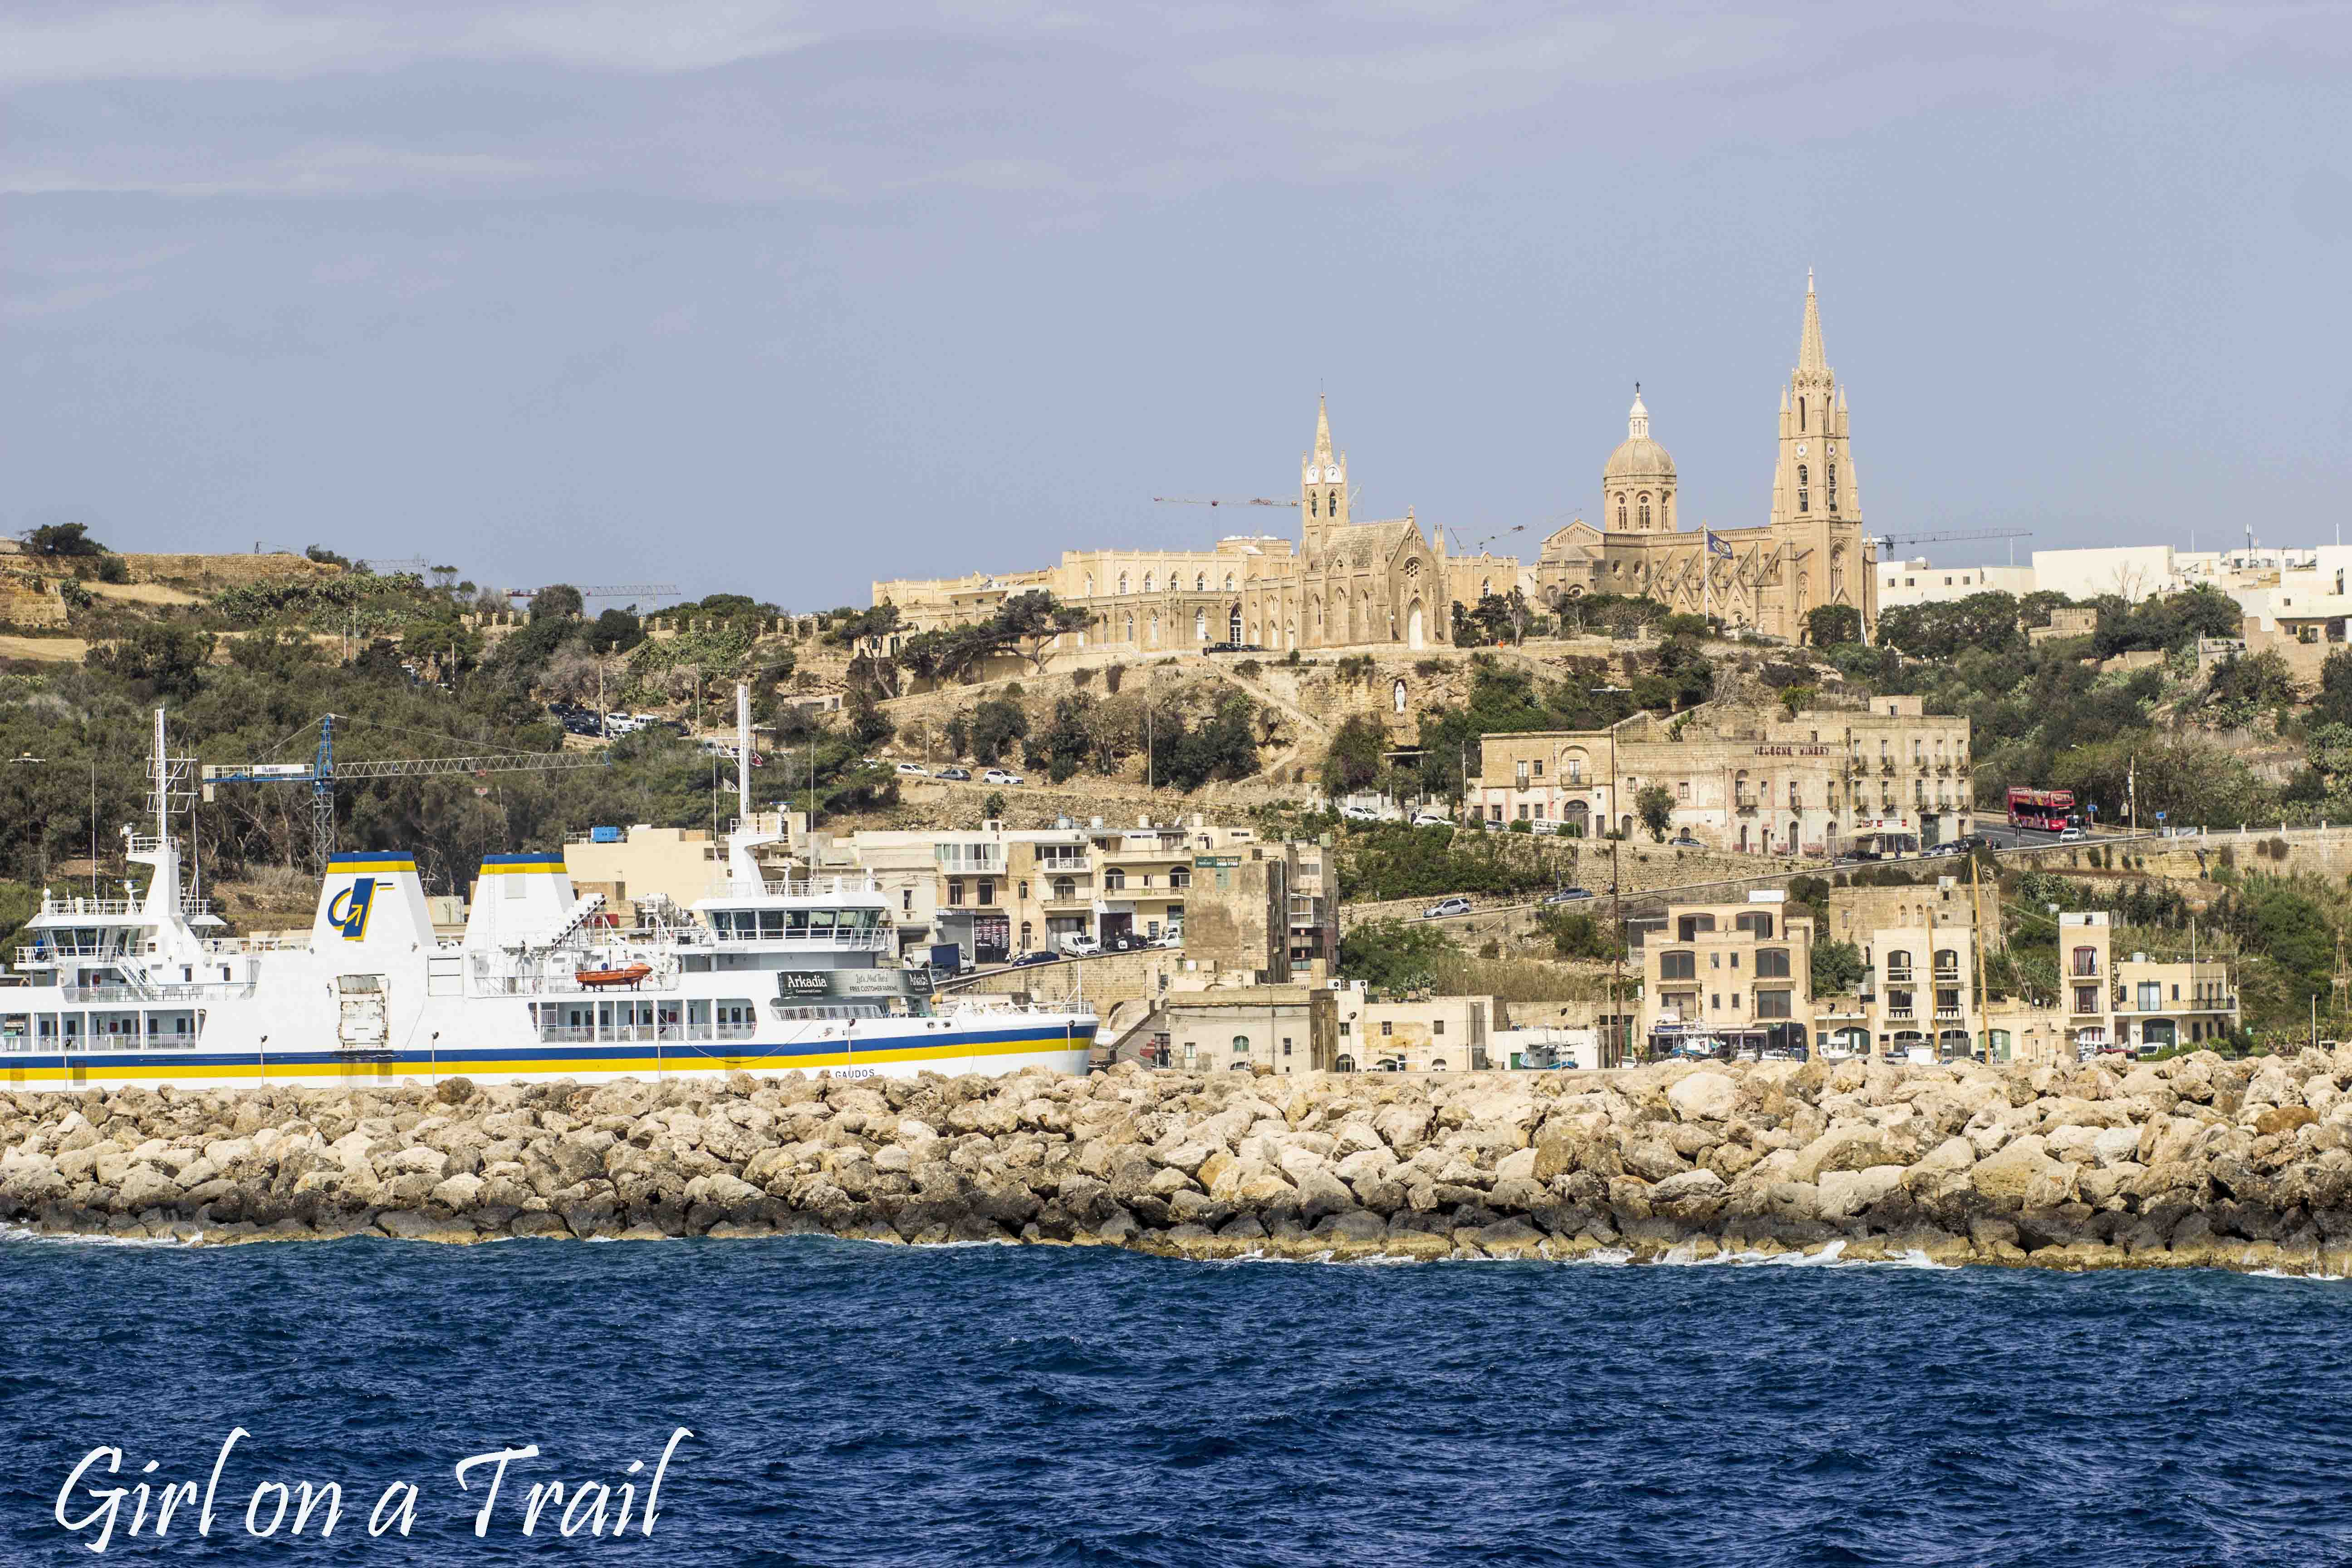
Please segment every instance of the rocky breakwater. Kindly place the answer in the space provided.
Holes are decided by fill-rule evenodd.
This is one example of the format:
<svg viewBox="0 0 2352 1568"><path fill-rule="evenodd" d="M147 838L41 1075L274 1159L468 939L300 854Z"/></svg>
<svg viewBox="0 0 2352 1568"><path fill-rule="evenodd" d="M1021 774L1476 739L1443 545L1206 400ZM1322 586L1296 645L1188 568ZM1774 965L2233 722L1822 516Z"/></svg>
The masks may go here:
<svg viewBox="0 0 2352 1568"><path fill-rule="evenodd" d="M817 1233L903 1242L1019 1240L1107 1244L1202 1258L1241 1255L1664 1258L1798 1251L2070 1268L2195 1265L2341 1273L2352 1265L2352 1047L2231 1063L2204 1053L2131 1069L1769 1064L1582 1073L1265 1077L1114 1071L1087 1078L709 1080L352 1090L169 1091L0 1096L0 1217L48 1231L217 1240L378 1234L457 1242L514 1236L657 1237Z"/></svg>

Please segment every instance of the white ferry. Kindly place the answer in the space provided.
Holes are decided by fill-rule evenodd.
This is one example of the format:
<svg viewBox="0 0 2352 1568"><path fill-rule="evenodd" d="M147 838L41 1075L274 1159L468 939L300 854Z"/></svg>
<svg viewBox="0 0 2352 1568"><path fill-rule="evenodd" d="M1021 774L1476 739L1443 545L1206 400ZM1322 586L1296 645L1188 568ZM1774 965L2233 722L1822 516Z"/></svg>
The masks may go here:
<svg viewBox="0 0 2352 1568"><path fill-rule="evenodd" d="M1000 999L934 996L927 974L897 966L884 897L869 877L769 881L753 851L777 838L740 826L728 839L727 874L710 896L618 930L600 894L576 895L562 858L544 855L499 856L483 863L461 938L436 936L414 858L397 854L339 855L328 865L308 940L232 939L182 890L180 849L169 832L172 771L157 715L152 836L126 832L128 858L153 870L144 896L64 897L46 890L0 992L0 1088L18 1089L277 1084L349 1087L463 1076L482 1082L830 1070L834 1077L1011 1072L1033 1066L1084 1073L1098 1020L1081 1005L1045 1011Z"/></svg>

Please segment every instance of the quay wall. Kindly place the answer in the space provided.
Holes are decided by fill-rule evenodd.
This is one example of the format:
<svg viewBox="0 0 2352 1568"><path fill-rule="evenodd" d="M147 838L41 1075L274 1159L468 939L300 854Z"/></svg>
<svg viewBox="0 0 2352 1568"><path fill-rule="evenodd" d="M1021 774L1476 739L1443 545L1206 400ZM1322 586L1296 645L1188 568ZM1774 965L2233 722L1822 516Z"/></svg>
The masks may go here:
<svg viewBox="0 0 2352 1568"><path fill-rule="evenodd" d="M503 1237L664 1238L815 1233L910 1243L988 1240L1115 1245L1173 1257L1676 1258L1794 1251L2069 1268L2202 1266L2332 1274L2352 1272L2352 1046L2230 1063L2207 1052L2132 1068L1831 1064L1666 1065L1606 1073L1267 1076L1150 1072L1127 1064L1089 1077L720 1079L480 1087L455 1079L428 1089L157 1090L0 1096L0 1218L43 1231L215 1242L368 1235L460 1242Z"/></svg>

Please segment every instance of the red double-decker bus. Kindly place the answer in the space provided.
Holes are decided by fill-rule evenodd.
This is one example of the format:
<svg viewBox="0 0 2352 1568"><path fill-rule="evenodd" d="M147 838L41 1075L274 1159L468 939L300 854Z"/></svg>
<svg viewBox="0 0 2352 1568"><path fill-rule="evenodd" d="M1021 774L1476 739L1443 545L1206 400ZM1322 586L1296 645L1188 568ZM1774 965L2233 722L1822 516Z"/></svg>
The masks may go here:
<svg viewBox="0 0 2352 1568"><path fill-rule="evenodd" d="M2012 786L2006 791L2009 820L2013 826L2054 831L2080 824L2074 813L2075 797L2071 790L2043 790Z"/></svg>

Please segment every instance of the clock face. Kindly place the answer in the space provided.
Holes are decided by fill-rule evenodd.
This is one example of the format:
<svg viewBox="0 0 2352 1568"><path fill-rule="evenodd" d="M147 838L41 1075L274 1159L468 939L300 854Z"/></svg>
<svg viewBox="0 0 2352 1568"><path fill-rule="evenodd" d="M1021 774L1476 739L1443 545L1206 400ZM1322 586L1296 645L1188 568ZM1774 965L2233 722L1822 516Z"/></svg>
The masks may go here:
<svg viewBox="0 0 2352 1568"><path fill-rule="evenodd" d="M1807 444L1800 442L1797 446L1795 449L1798 456L1801 457L1807 455Z"/></svg>
<svg viewBox="0 0 2352 1568"><path fill-rule="evenodd" d="M1327 466L1323 470L1323 479L1328 482L1338 482L1340 477L1340 469L1336 466Z"/></svg>

